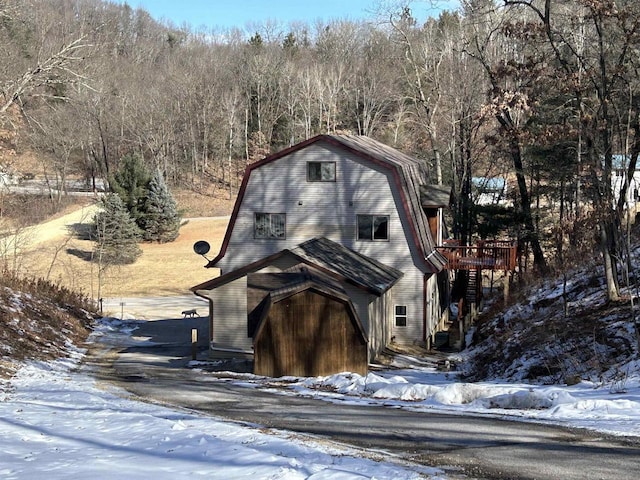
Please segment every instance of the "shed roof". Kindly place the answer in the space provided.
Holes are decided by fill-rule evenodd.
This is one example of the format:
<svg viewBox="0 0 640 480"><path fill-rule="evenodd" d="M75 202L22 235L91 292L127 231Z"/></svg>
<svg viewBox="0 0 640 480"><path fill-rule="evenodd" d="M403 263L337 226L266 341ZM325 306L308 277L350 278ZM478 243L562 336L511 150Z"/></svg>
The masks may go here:
<svg viewBox="0 0 640 480"><path fill-rule="evenodd" d="M299 258L324 269L332 271L359 284L363 285L372 290L383 292L387 290L403 276L402 272L392 267L386 265L372 258L354 251L324 237L319 237L305 242L290 251Z"/></svg>
<svg viewBox="0 0 640 480"><path fill-rule="evenodd" d="M417 248L425 268L433 273L438 272L446 266L446 259L436 249L436 245L431 235L427 219L422 207L420 199L420 186L426 183L426 178L422 162L391 147L366 136L342 135L319 135L247 166L220 252L206 267L214 267L220 259L224 257L252 171L292 153L319 142L325 142L336 147L347 150L359 157L391 172L396 186L400 195L401 203L397 208L404 210L405 216L408 220L409 240Z"/></svg>
<svg viewBox="0 0 640 480"><path fill-rule="evenodd" d="M272 302L277 302L292 295L311 288L344 301L349 301L349 297L343 287L335 280L312 267L299 265L278 273L253 274L253 284L256 280L256 276L271 283L268 295L270 295Z"/></svg>
<svg viewBox="0 0 640 480"><path fill-rule="evenodd" d="M285 249L275 254L235 270L191 288L195 292L212 290L243 276L264 268L285 255L291 255L300 262L312 267L334 279L354 285L376 295L381 295L390 288L403 276L402 272L365 255L356 252L344 246L323 237L319 237L305 242L290 250ZM287 272L293 272L290 268Z"/></svg>
<svg viewBox="0 0 640 480"><path fill-rule="evenodd" d="M446 207L450 205L451 191L450 187L439 185L422 185L420 188L420 195L422 206L426 208L435 208Z"/></svg>

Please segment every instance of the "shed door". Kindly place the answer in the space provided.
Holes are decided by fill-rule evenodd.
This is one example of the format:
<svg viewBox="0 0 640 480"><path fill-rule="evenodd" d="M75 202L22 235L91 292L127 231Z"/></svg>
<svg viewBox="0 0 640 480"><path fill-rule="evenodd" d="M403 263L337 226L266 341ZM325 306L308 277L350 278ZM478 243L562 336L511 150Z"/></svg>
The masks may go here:
<svg viewBox="0 0 640 480"><path fill-rule="evenodd" d="M349 371L360 373L366 373L367 361L366 343L355 324L349 307L342 301L311 290L305 290L273 304L260 329L254 345L255 359L255 373L275 377L288 375L295 376L316 376Z"/></svg>

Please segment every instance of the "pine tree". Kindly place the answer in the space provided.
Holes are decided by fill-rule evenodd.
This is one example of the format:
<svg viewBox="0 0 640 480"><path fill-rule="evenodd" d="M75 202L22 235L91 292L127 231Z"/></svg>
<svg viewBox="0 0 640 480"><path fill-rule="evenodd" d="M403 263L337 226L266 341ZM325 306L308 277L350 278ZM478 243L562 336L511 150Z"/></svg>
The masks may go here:
<svg viewBox="0 0 640 480"><path fill-rule="evenodd" d="M110 183L112 191L118 194L132 217L139 227L142 227L143 205L147 194L147 190L150 179L150 174L141 157L137 155L128 155L122 158L120 166L114 176L110 179Z"/></svg>
<svg viewBox="0 0 640 480"><path fill-rule="evenodd" d="M138 244L141 237L141 232L120 197L116 194L108 194L101 199L102 209L94 216L94 236L96 243L94 258L102 264L113 264L118 265L134 263L142 252Z"/></svg>
<svg viewBox="0 0 640 480"><path fill-rule="evenodd" d="M172 241L176 239L179 233L180 224L181 218L175 201L168 187L160 170L156 169L149 183L147 195L142 210L141 224L144 239L148 241L157 241L163 243Z"/></svg>

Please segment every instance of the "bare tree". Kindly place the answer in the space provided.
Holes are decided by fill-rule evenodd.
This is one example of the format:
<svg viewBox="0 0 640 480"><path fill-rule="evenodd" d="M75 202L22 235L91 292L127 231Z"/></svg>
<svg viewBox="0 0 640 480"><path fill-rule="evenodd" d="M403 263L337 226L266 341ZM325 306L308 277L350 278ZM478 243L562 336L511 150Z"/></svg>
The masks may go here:
<svg viewBox="0 0 640 480"><path fill-rule="evenodd" d="M442 91L440 70L444 59L445 54L438 41L438 35L436 21L428 21L422 29L416 30L416 22L413 18L408 7L404 7L399 15L392 14L389 21L404 48L405 66L405 76L407 84L411 86L412 98L417 107L416 111L421 124L428 137L433 155L433 160L436 172L436 183L442 186L443 180L440 145L438 139L438 129L436 125L436 118L439 112Z"/></svg>
<svg viewBox="0 0 640 480"><path fill-rule="evenodd" d="M19 77L7 80L0 87L2 98L0 105L0 116L5 114L8 109L26 95L41 87L53 87L54 92L46 96L55 99L64 99L55 87L73 81L84 81L85 77L76 72L72 66L82 60L81 50L88 47L83 36L61 46L59 50L46 58L37 59L36 63Z"/></svg>
<svg viewBox="0 0 640 480"><path fill-rule="evenodd" d="M527 120L531 114L531 104L526 87L529 81L530 76L522 76L519 71L514 75L510 75L511 71L502 66L511 63L516 65L524 63L523 54L510 39L502 35L505 19L500 13L490 9L486 10L482 4L482 9L478 12L481 28L476 29L475 36L467 49L467 53L478 61L485 71L491 86L490 98L484 113L494 118L497 122L509 156L512 162L513 172L516 178L525 239L531 246L534 259L534 266L541 272L546 272L548 267L533 218L530 193L526 180L524 147L523 142L523 130Z"/></svg>
<svg viewBox="0 0 640 480"><path fill-rule="evenodd" d="M541 27L558 66L557 74L563 77L571 89L574 99L573 105L579 109L580 133L585 142L585 157L593 173L590 179L594 187L592 200L598 226L599 244L604 266L607 296L611 301L620 299L616 264L620 256L621 212L616 206L611 184L614 154L623 150L621 142L633 130L621 120L619 113L627 111L627 105L637 108L637 83L633 80L636 72L634 65L638 64L638 31L640 27L640 8L636 2L605 0L563 2L562 6L549 0L543 2L504 0L504 5L513 8L524 8L536 18ZM576 43L577 36L571 34L576 28L566 19L578 19L580 27L588 39L588 49ZM629 166L635 168L635 160Z"/></svg>

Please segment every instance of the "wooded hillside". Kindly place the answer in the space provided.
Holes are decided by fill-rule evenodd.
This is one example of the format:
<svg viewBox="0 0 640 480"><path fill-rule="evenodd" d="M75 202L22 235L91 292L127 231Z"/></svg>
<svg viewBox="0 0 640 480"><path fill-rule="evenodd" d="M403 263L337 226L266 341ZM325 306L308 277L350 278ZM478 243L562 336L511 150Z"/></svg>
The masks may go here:
<svg viewBox="0 0 640 480"><path fill-rule="evenodd" d="M141 154L151 168L159 167L169 182L200 190L213 181L233 194L246 163L320 133L351 133L371 136L423 160L431 182L451 186L454 197L452 235L468 243L479 234L490 236L511 235L530 247L534 264L541 272L593 253L596 246L603 255L609 298L618 298L617 266L625 256L625 195L613 195L612 177L618 169L633 174L640 149L640 103L638 73L640 57L640 3L630 0L462 0L460 12L445 12L423 24L416 21L407 7L381 11L368 22L335 21L326 23L258 26L255 31L206 31L155 22L146 11L100 0L4 0L0 5L0 171L19 170L12 152L31 149L46 161L46 175L61 184L70 173L107 178L127 153ZM512 209L488 211L476 206L472 178L507 177ZM510 221L490 226L501 215Z"/></svg>

